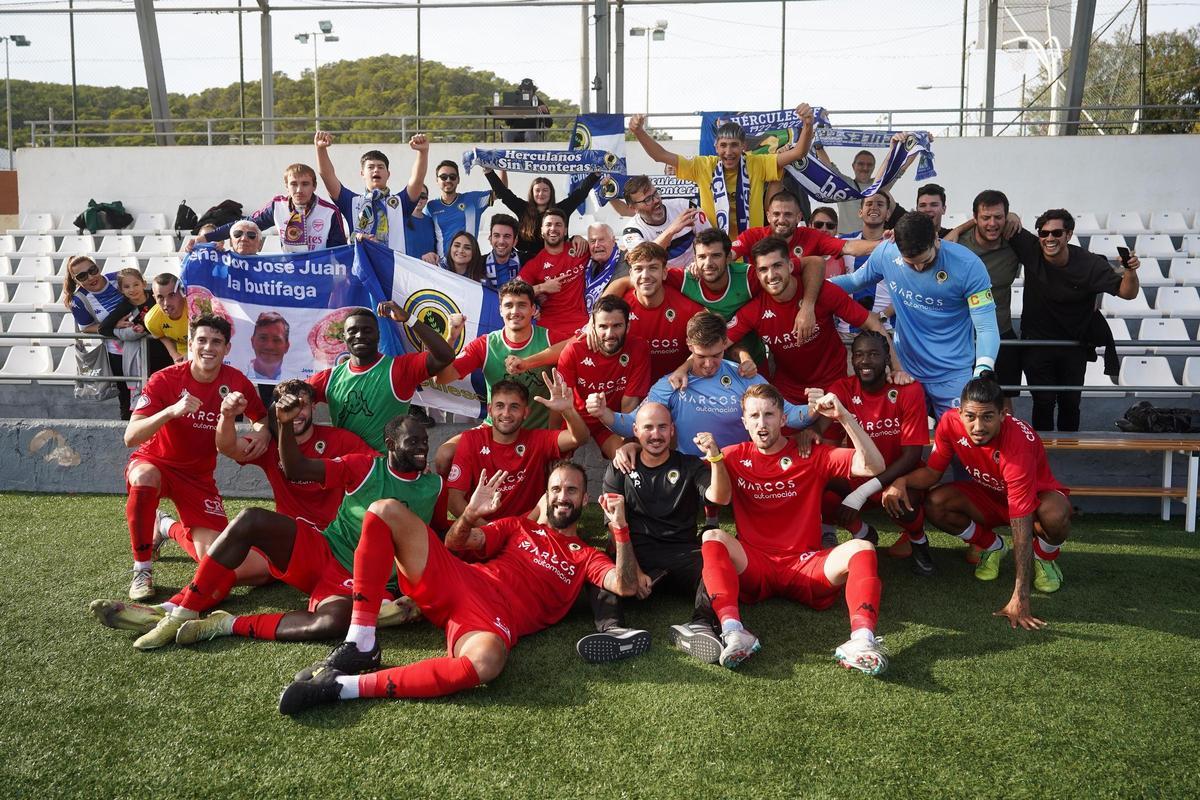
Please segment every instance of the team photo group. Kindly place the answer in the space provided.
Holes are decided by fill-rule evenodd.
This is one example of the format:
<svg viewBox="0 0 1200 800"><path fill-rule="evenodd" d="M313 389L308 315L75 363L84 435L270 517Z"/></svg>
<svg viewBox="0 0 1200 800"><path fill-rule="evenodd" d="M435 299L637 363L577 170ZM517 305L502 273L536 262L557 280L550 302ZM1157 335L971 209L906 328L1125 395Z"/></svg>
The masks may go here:
<svg viewBox="0 0 1200 800"><path fill-rule="evenodd" d="M879 558L905 559L916 586L955 570L1013 587L995 591L995 637L1046 626L1031 597L1065 590L1072 509L1068 490L1052 473L1038 431L1078 431L1080 393L1034 391L1031 420L1012 415L1016 385L1082 385L1087 348L1000 346L1015 338L1080 341L1101 293L1131 298L1139 293L1136 256L1114 265L1072 244L1072 214L1051 206L1030 221L1012 213L1002 187L978 186L968 221L945 229L946 193L932 176L932 137L923 132L890 133L860 150L817 109L803 103L786 112L706 117L707 155L681 156L653 136L641 114L620 122L621 150L595 148L475 150L431 166L428 137L418 133L402 149L408 181L395 181L386 152L367 150L351 187L333 164L330 133L315 133L315 165L283 164L283 190L251 216L194 235L177 274L105 274L87 255L70 259L64 296L78 323L121 338L144 337L149 379L122 395L132 582L89 606L99 624L129 633L137 650L194 645L220 637L337 643L327 657L280 681L282 714L357 698L431 698L464 691L497 679L520 639L560 622L577 604L590 606L595 630L577 641L578 657L597 664L639 656L663 641L706 664L753 673L753 657L772 637L755 626L753 604L780 597L819 611L846 604L846 641L821 643L840 667L877 677L905 652L889 653L877 631L885 606ZM445 631L445 656L387 667L376 631L422 619ZM275 499L227 517L217 476L218 455L260 469ZM277 581L298 589L294 611L235 615L219 608L234 588ZM154 585L159 550L176 546L197 564L184 588L169 598ZM686 599L692 615L661 632L636 627L636 615L663 594ZM472 417L476 408L483 422L430 446L445 411ZM251 299L236 276L270 271L277 302ZM934 560L926 530L944 531L966 543L959 557ZM400 279L439 297L466 291L480 303L422 307ZM624 140L663 167L661 175L635 175L625 167ZM605 219L571 231L572 214L592 198L609 207ZM1023 324L1014 332L1010 292L1019 273L1024 275ZM913 197L897 197L892 186L911 168L922 183ZM285 254L269 264L259 252L273 227ZM608 531L581 529L581 516L593 503ZM481 168L488 189L458 191L469 170ZM564 198L544 174L571 175Z"/></svg>

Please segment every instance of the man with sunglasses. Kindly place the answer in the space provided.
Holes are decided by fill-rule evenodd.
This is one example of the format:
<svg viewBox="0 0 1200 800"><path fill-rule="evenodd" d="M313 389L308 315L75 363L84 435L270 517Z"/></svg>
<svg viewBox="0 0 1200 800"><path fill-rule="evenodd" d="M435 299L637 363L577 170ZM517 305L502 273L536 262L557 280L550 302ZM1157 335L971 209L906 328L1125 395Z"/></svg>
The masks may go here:
<svg viewBox="0 0 1200 800"><path fill-rule="evenodd" d="M694 258L693 243L696 231L712 228L706 217L687 199L662 199L659 191L646 175L629 177L624 186L625 199L634 216L629 225L640 232L644 241L655 242L666 249L669 256L668 267L685 267L691 264Z"/></svg>
<svg viewBox="0 0 1200 800"><path fill-rule="evenodd" d="M243 219L235 222L230 228L231 250L235 253L242 256L253 256L259 253L263 245L263 237L257 224L252 219Z"/></svg>
<svg viewBox="0 0 1200 800"><path fill-rule="evenodd" d="M1137 272L1141 262L1131 253L1123 263L1124 271L1115 271L1104 257L1069 244L1074 228L1074 217L1064 209L1049 209L1036 219L1037 237L1022 228L1009 242L1025 267L1024 310L1021 319L1021 339L1026 340L1071 340L1089 342L1089 346L1045 347L1028 347L1022 355L1023 368L1029 385L1082 385L1087 361L1095 358L1090 329L1097 317L1096 302L1099 293L1108 293L1124 299L1134 299L1140 290ZM1080 392L1033 392L1032 424L1036 430L1055 430L1054 410L1058 406L1057 431L1078 431L1080 421ZM1106 323L1099 318L1098 327L1107 329Z"/></svg>
<svg viewBox="0 0 1200 800"><path fill-rule="evenodd" d="M451 160L444 160L438 164L435 173L440 191L439 196L430 198L426 206L426 214L433 219L437 244L436 251L448 260L451 240L460 232L465 231L477 238L483 212L494 203L494 194L491 190L459 193L460 172L457 164ZM507 186L507 177L505 171L499 171L499 178Z"/></svg>
<svg viewBox="0 0 1200 800"><path fill-rule="evenodd" d="M896 315L895 349L903 368L924 386L936 417L958 405L962 388L972 376L994 368L1000 342L990 278L982 261L963 246L939 240L933 220L919 211L905 213L894 227L894 240L881 243L862 267L853 274L834 277L831 282L850 293L886 281Z"/></svg>

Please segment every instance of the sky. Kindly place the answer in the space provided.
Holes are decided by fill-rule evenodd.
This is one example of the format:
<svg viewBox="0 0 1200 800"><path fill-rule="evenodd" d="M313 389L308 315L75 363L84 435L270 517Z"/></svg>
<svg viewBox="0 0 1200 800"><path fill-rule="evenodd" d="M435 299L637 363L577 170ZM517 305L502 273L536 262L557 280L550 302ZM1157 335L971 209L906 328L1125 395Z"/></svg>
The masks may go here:
<svg viewBox="0 0 1200 800"><path fill-rule="evenodd" d="M911 0L899 4L872 0L806 0L787 3L784 105L790 107L802 101L832 109L865 111L834 117L835 124L885 122L887 112L905 109L958 109L963 6L960 0ZM645 38L626 37L625 112L640 112L647 109L647 62L650 70L649 107L663 124L694 125L691 113L706 110L772 110L780 107L780 7L778 1L627 6L625 28L667 21L666 40L650 42L648 63ZM426 9L421 16L422 57L451 65L491 71L513 83L530 76L548 95L576 102L580 100L581 9L566 7L528 8L515 9ZM312 3L313 10L273 12L274 69L298 77L313 66L313 48L294 41L295 33L316 30L319 20L331 20L340 42L319 44L320 63L380 54L416 54L416 12L409 10L338 11L338 0L278 0L293 5ZM168 91L189 93L239 80L237 15L233 13L164 13L171 6L233 5L237 0L159 0L157 17ZM125 0L129 14L76 14L77 71L79 84L146 86L133 4ZM70 82L70 48L66 15L5 13L18 8L64 8L58 0L0 0L0 35L19 32L33 41L31 47L10 49L12 78ZM1028 50L1001 53L997 61L997 106L1019 104L1022 79L1032 80L1038 71L1037 58ZM1200 1L1151 2L1148 15L1150 32L1200 24ZM243 14L244 68L248 81L260 77L259 14ZM1095 31L1117 18L1108 35L1134 20L1135 0L1098 0ZM968 108L983 102L985 52L968 46ZM980 0L968 0L967 44L980 39ZM951 121L957 114L900 114L895 123ZM1050 0L1060 7L1073 7L1071 0ZM76 7L95 5L97 0L77 0ZM666 113L686 115L668 121Z"/></svg>

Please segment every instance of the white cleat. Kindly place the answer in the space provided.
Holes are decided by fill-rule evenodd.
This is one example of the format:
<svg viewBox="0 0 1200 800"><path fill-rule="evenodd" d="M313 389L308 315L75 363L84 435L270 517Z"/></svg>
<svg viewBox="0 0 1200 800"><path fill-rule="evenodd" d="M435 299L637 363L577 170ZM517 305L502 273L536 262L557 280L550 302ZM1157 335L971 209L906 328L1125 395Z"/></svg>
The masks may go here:
<svg viewBox="0 0 1200 800"><path fill-rule="evenodd" d="M836 661L844 668L857 670L874 677L886 671L888 664L887 652L881 640L850 639L836 649L834 656Z"/></svg>
<svg viewBox="0 0 1200 800"><path fill-rule="evenodd" d="M729 669L736 669L742 662L761 649L761 645L757 637L747 630L743 629L722 634L721 638L724 645L719 658L720 665Z"/></svg>

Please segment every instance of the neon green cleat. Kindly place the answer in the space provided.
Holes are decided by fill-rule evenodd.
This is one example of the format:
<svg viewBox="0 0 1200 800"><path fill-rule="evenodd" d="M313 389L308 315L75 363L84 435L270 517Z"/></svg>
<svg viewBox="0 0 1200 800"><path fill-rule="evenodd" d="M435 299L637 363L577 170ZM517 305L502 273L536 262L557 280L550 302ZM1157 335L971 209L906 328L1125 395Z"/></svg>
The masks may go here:
<svg viewBox="0 0 1200 800"><path fill-rule="evenodd" d="M179 628L175 636L175 642L180 645L189 645L199 642L232 635L234 615L221 610L215 610L207 618L186 620Z"/></svg>
<svg viewBox="0 0 1200 800"><path fill-rule="evenodd" d="M1045 593L1054 593L1061 588L1063 581L1063 575L1056 561L1046 561L1034 557L1034 572L1033 585L1036 590Z"/></svg>
<svg viewBox="0 0 1200 800"><path fill-rule="evenodd" d="M117 600L98 599L89 604L89 611L102 625L119 630L130 630L142 634L149 632L166 615L161 607Z"/></svg>
<svg viewBox="0 0 1200 800"><path fill-rule="evenodd" d="M154 628L133 642L133 648L141 650L150 650L160 648L175 641L176 635L179 629L186 620L169 614L160 619Z"/></svg>
<svg viewBox="0 0 1200 800"><path fill-rule="evenodd" d="M1000 549L982 553L980 561L974 572L976 579L983 581L989 581L997 579L1000 573L1000 564L1004 556L1009 550L1002 537L997 537L1001 545Z"/></svg>

